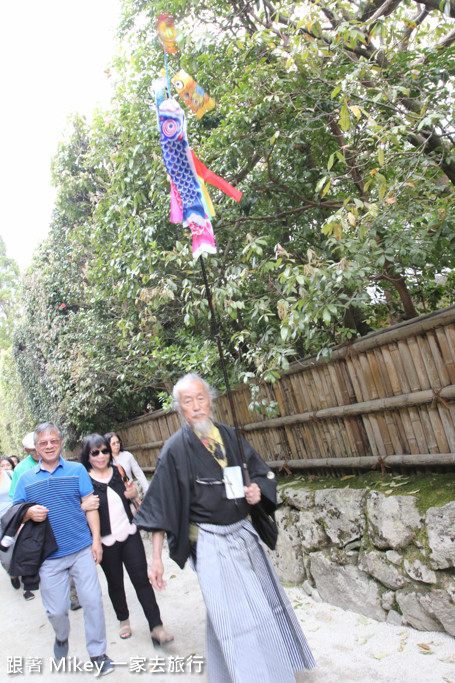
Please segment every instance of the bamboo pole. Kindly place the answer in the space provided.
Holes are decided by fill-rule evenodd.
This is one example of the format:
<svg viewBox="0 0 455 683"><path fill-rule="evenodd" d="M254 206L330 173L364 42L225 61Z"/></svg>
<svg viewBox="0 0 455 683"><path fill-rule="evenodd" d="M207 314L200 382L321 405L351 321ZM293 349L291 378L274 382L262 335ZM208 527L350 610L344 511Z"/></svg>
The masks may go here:
<svg viewBox="0 0 455 683"><path fill-rule="evenodd" d="M451 356L454 360L455 358L455 325L453 324L446 327L444 327L444 329L447 341L448 348L450 349Z"/></svg>
<svg viewBox="0 0 455 683"><path fill-rule="evenodd" d="M286 405L287 405L285 389L284 383L281 382L274 385L274 394L281 414L287 414ZM288 443L289 445L290 451L296 453L296 446L293 435L292 430L285 426L284 431L284 435L287 441L286 447Z"/></svg>
<svg viewBox="0 0 455 683"><path fill-rule="evenodd" d="M390 413L388 410L383 416L390 438L393 452L396 453L403 451L403 446L400 440L400 435L398 423L396 419L396 413Z"/></svg>
<svg viewBox="0 0 455 683"><path fill-rule="evenodd" d="M334 364L330 363L331 364L327 364L327 370L334 397L337 405L342 405L350 402L349 397L345 389L343 378L340 372L339 363Z"/></svg>
<svg viewBox="0 0 455 683"><path fill-rule="evenodd" d="M403 365L403 361L398 343L393 343L388 345L387 350L390 360L389 369L393 368L393 371L395 380L393 393L396 395L400 395L404 393L411 393L411 388L407 378L405 369ZM385 356L386 351L385 347L381 347L381 350ZM421 386L417 386L415 390L420 390Z"/></svg>
<svg viewBox="0 0 455 683"><path fill-rule="evenodd" d="M429 448L426 437L423 425L424 419L420 420L420 412L416 406L412 406L402 412L407 415L406 424L409 446L407 450L411 453L424 453L429 452Z"/></svg>
<svg viewBox="0 0 455 683"><path fill-rule="evenodd" d="M426 334L430 352L433 360L440 386L445 386L451 383L448 369L445 364L438 338L434 330Z"/></svg>
<svg viewBox="0 0 455 683"><path fill-rule="evenodd" d="M292 471L301 471L313 469L335 469L339 470L348 469L371 469L379 467L379 463L378 458L370 456L357 457L335 458L278 461L267 461L268 466L272 469L278 471L282 470L284 464ZM399 467L406 466L410 467L437 466L449 466L455 464L455 453L447 453L445 454L411 454L389 455L382 459L384 463L393 467ZM145 473L149 474L154 472L156 468L152 466L144 466L143 469Z"/></svg>
<svg viewBox="0 0 455 683"><path fill-rule="evenodd" d="M414 452L405 445L407 441L405 423L405 419L403 418L403 414L406 414L406 420L407 418L407 409L402 410L398 410L393 413L393 418L396 426L398 443L396 450L396 452Z"/></svg>
<svg viewBox="0 0 455 683"><path fill-rule="evenodd" d="M444 328L438 328L435 330L436 334L436 338L440 348L443 360L443 362L450 379L447 383L455 383L455 360L451 352L450 345L447 338L446 329Z"/></svg>
<svg viewBox="0 0 455 683"><path fill-rule="evenodd" d="M420 346L418 342L418 338L414 337L409 338L407 342L409 347L412 359L416 372L421 390L427 389L431 387L431 384L427 374L424 359L423 359Z"/></svg>
<svg viewBox="0 0 455 683"><path fill-rule="evenodd" d="M162 441L148 442L141 444L137 444L129 445L128 448L129 451L146 450L150 450L156 448L162 448L165 442L164 440L160 440Z"/></svg>
<svg viewBox="0 0 455 683"><path fill-rule="evenodd" d="M405 340L398 341L398 350L400 357L404 375L405 383L402 387L401 392L396 392L399 393L405 391L405 393L418 391L421 389L417 374L410 350L409 346Z"/></svg>
<svg viewBox="0 0 455 683"><path fill-rule="evenodd" d="M376 348L378 349L373 349L371 353L374 360L374 363L377 369L377 374L379 386L379 394L378 398L382 398L393 394L392 386L390 380L389 373L387 372L383 354L382 352L383 348ZM402 389L400 393L403 393L403 387Z"/></svg>
<svg viewBox="0 0 455 683"><path fill-rule="evenodd" d="M158 410L154 411L128 420L127 427L131 427L142 422L146 422L152 420L158 420L167 414L163 408ZM120 426L119 429L120 431Z"/></svg>
<svg viewBox="0 0 455 683"><path fill-rule="evenodd" d="M425 367L429 380L429 386L437 388L441 387L440 381L434 359L432 355L428 339L428 335L417 337L417 342L419 346Z"/></svg>
<svg viewBox="0 0 455 683"><path fill-rule="evenodd" d="M318 468L330 469L334 468L341 469L371 469L379 466L380 462L377 457L367 456L361 457L326 458L318 459L295 460L283 461L267 461L267 465L274 470L281 470L285 464L290 470L300 471ZM419 466L442 466L455 464L455 453L451 453L439 454L411 454L389 455L382 458L384 463L391 466L408 466L412 467Z"/></svg>

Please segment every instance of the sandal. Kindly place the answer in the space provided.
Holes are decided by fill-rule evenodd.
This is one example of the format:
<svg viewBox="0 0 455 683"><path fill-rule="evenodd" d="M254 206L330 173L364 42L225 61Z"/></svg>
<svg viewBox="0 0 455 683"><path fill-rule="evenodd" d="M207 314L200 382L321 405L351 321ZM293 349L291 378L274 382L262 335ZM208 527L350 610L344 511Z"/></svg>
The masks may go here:
<svg viewBox="0 0 455 683"><path fill-rule="evenodd" d="M131 637L132 635L129 619L128 619L124 621L120 621L119 637L122 639L127 639Z"/></svg>
<svg viewBox="0 0 455 683"><path fill-rule="evenodd" d="M158 625L152 629L151 634L151 638L154 646L161 646L174 640L174 636L170 634L164 629L163 625Z"/></svg>

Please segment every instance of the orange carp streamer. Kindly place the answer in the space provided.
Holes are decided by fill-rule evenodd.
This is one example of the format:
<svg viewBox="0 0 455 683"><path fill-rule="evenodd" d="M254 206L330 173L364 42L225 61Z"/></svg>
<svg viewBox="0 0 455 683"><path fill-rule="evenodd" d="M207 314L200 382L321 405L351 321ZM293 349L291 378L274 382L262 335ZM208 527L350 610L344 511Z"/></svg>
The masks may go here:
<svg viewBox="0 0 455 683"><path fill-rule="evenodd" d="M174 24L174 18L169 14L165 13L158 16L156 27L160 41L167 54L173 54L178 52L178 48L176 44L176 30Z"/></svg>

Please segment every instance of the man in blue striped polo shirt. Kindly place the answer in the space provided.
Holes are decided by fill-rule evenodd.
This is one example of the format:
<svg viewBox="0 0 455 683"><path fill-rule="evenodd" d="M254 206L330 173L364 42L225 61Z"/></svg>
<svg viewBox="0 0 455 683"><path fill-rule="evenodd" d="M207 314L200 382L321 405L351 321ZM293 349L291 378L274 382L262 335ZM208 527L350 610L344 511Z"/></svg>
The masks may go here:
<svg viewBox="0 0 455 683"><path fill-rule="evenodd" d="M65 461L61 456L63 442L62 435L57 426L51 423L43 423L36 428L34 435L35 449L40 458L37 465L23 473L18 480L12 504L24 502L33 502L24 515L23 522L30 520L40 522L49 519L58 547L42 564L40 570L40 586L42 601L55 632L54 655L59 660L67 656L70 625L68 613L70 602L70 575L74 578L80 602L83 609L87 651L99 675L104 675L114 670L114 665L106 655L106 633L101 591L96 568L102 557L99 516L97 509L82 512L81 505L94 491L86 469L80 463Z"/></svg>

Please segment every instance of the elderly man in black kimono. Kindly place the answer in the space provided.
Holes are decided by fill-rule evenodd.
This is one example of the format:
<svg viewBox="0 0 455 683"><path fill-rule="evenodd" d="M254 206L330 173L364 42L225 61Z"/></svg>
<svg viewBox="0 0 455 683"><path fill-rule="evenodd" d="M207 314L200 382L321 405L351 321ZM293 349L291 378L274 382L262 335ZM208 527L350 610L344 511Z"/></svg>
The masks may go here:
<svg viewBox="0 0 455 683"><path fill-rule="evenodd" d="M195 374L188 374L176 383L173 394L175 406L187 423L167 441L160 455L153 479L135 519L138 527L153 531L153 556L149 576L154 588L159 591L166 587L162 559L163 535L167 534L170 556L182 569L189 556L196 571L207 610L206 653L209 680L215 683L235 682L248 683L295 683L295 671L314 668L314 660L298 621L258 536L248 518L250 507L262 502L269 512L275 508L276 484L274 474L244 438L243 446L251 482L247 488L242 485L241 459L234 429L211 421L212 392L207 383Z"/></svg>

